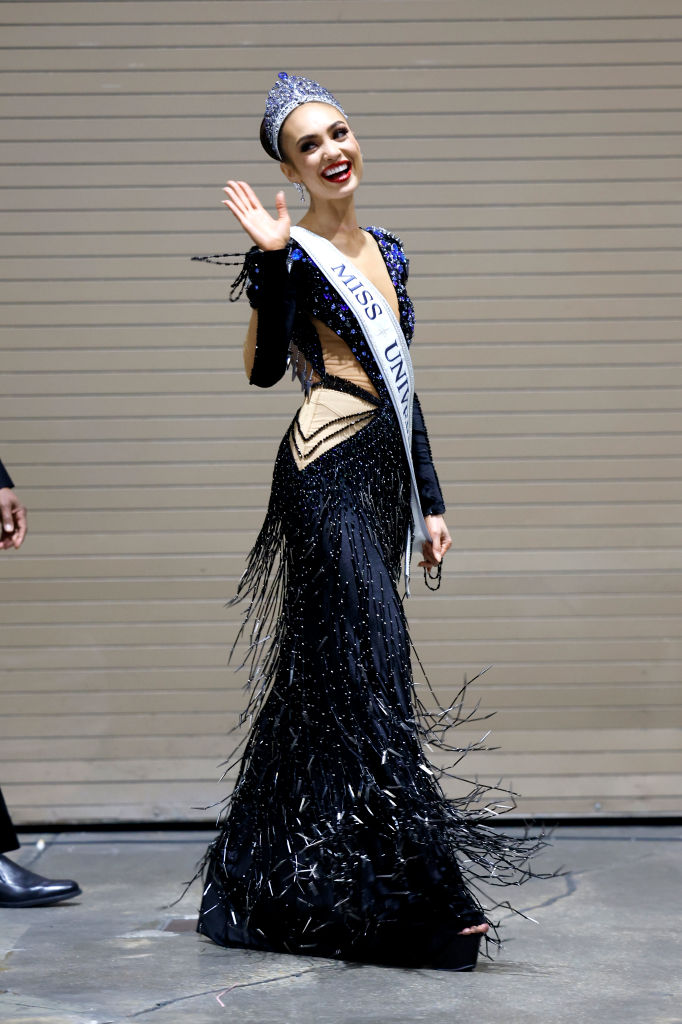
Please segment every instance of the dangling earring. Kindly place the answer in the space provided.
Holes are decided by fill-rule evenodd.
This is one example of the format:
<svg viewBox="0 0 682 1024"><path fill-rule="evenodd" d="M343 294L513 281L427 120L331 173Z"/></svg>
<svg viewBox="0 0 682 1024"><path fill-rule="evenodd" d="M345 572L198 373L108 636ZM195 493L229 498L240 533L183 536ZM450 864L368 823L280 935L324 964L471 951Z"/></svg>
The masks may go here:
<svg viewBox="0 0 682 1024"><path fill-rule="evenodd" d="M294 186L298 193L301 203L305 203L306 201L305 193L304 188L302 183L298 182L293 182Z"/></svg>

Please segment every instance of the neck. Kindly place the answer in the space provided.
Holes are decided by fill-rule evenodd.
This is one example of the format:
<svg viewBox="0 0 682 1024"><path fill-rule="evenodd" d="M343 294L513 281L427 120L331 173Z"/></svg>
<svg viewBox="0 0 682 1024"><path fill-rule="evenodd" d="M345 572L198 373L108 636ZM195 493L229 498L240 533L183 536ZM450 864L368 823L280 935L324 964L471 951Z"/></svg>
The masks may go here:
<svg viewBox="0 0 682 1024"><path fill-rule="evenodd" d="M362 243L362 232L358 224L353 197L346 199L328 203L317 201L312 196L309 210L299 222L300 226L324 237L335 244L341 251L354 250Z"/></svg>

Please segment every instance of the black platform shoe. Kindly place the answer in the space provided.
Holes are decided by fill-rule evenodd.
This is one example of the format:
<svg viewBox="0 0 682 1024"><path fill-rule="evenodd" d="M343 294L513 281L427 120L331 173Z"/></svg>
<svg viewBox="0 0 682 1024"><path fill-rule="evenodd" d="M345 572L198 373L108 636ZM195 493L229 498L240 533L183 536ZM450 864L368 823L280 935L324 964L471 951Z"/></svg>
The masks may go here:
<svg viewBox="0 0 682 1024"><path fill-rule="evenodd" d="M16 864L4 855L0 855L0 908L46 906L76 897L81 894L81 890L76 882L71 880L52 880L34 873Z"/></svg>
<svg viewBox="0 0 682 1024"><path fill-rule="evenodd" d="M429 965L432 969L458 971L473 971L476 966L478 953L481 939L484 933L475 933L455 935L442 947Z"/></svg>

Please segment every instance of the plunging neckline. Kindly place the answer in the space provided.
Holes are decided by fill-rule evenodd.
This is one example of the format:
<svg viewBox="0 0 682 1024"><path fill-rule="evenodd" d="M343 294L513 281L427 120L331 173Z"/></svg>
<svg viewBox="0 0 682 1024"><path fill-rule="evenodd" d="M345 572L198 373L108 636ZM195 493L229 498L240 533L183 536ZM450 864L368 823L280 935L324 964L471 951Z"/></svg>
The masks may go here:
<svg viewBox="0 0 682 1024"><path fill-rule="evenodd" d="M380 255L391 290L388 295L385 289L365 273L365 275L383 296L391 308L399 323L401 320L401 313L400 304L396 288L391 275L383 248L378 238L367 228L363 229L363 232L371 237Z"/></svg>
<svg viewBox="0 0 682 1024"><path fill-rule="evenodd" d="M317 232L310 232L318 237L323 238L336 248L342 257L358 269L377 289L389 305L397 320L402 325L401 307L397 292L381 242L369 228L361 228L362 233L372 239L380 255L390 288L388 292L383 286L378 283L349 256L337 247L334 242ZM296 227L305 227L300 224ZM310 231L309 227L303 229Z"/></svg>

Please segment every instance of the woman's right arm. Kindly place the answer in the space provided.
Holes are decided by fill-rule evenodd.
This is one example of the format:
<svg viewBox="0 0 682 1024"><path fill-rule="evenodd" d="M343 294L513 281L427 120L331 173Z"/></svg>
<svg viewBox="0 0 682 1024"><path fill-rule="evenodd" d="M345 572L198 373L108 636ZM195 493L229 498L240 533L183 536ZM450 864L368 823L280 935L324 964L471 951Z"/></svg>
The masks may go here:
<svg viewBox="0 0 682 1024"><path fill-rule="evenodd" d="M276 195L277 219L271 217L248 184L230 180L224 190L228 198L222 202L233 214L257 247L247 255L246 268L249 279L247 294L253 310L244 347L244 365L250 383L262 387L271 387L280 380L287 367L289 343L295 310L295 296L287 266L290 220L283 191Z"/></svg>
<svg viewBox="0 0 682 1024"><path fill-rule="evenodd" d="M295 292L287 266L288 248L263 252L253 249L247 256L245 265L249 280L247 296L252 307L252 312L244 348L244 366L250 383L260 387L271 387L281 379L288 365L289 346L296 307Z"/></svg>

